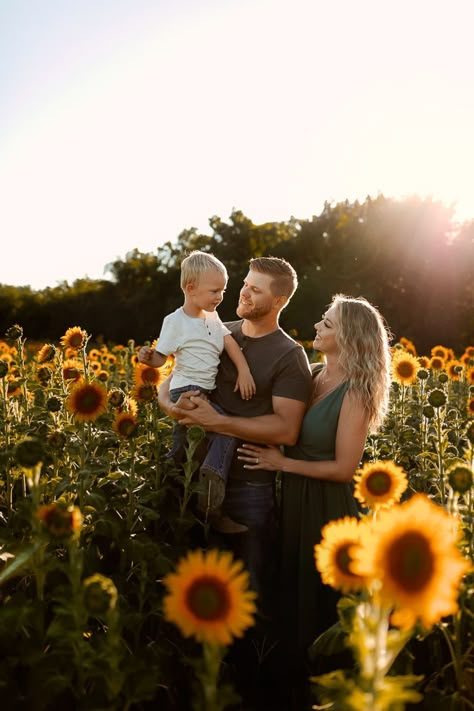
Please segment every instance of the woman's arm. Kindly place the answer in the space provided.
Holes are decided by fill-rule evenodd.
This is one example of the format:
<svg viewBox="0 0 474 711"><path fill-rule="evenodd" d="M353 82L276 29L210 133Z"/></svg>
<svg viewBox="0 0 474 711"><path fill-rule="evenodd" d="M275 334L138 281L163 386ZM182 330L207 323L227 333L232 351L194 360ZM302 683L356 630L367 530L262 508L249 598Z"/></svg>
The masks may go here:
<svg viewBox="0 0 474 711"><path fill-rule="evenodd" d="M245 444L237 450L239 454L239 459L247 463L243 467L252 470L262 469L269 470L279 470L313 478L337 482L350 482L361 460L365 445L368 429L368 418L362 406L355 397L347 393L344 398L339 418L336 436L335 459L322 461L307 461L290 458L283 455L279 449L273 447L267 448L252 444Z"/></svg>

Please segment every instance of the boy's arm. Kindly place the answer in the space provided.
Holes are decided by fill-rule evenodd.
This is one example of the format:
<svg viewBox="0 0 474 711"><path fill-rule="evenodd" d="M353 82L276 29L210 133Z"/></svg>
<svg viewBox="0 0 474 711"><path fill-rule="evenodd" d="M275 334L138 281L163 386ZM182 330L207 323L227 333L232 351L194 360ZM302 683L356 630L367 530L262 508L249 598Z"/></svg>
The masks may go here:
<svg viewBox="0 0 474 711"><path fill-rule="evenodd" d="M238 344L231 334L224 336L224 348L229 357L237 368L238 374L234 391L239 390L243 399L249 399L256 393L256 386L246 359L241 350Z"/></svg>
<svg viewBox="0 0 474 711"><path fill-rule="evenodd" d="M164 365L167 359L167 356L162 354L148 346L143 346L139 351L137 356L139 361L140 362L151 367L158 368Z"/></svg>

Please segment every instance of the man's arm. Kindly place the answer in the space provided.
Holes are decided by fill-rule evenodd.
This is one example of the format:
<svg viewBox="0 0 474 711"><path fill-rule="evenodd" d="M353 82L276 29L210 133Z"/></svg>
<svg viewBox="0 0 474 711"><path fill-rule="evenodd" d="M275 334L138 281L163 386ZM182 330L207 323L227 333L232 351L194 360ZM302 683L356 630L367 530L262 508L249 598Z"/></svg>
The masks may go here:
<svg viewBox="0 0 474 711"><path fill-rule="evenodd" d="M187 425L199 425L208 431L216 432L248 441L279 445L294 445L297 440L306 406L305 402L276 396L272 397L273 414L251 417L245 417L231 416L218 413L211 404L198 396L187 393L183 394L177 404L169 407L163 392L163 399L159 401L164 410L173 417L177 417L180 424ZM189 409L190 404L195 405L194 409Z"/></svg>

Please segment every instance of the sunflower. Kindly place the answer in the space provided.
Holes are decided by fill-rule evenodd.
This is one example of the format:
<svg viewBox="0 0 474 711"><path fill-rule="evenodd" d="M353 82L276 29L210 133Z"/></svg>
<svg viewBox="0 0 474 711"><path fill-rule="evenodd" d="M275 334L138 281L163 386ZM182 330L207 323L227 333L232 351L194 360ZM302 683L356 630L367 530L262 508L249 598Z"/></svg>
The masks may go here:
<svg viewBox="0 0 474 711"><path fill-rule="evenodd" d="M50 344L44 344L38 352L36 358L37 363L40 364L50 363L55 358L57 351L55 346Z"/></svg>
<svg viewBox="0 0 474 711"><path fill-rule="evenodd" d="M429 365L430 369L438 371L439 370L443 370L445 367L445 359L440 357L441 356L432 356L430 360L429 361Z"/></svg>
<svg viewBox="0 0 474 711"><path fill-rule="evenodd" d="M474 398L469 398L467 404L467 409L468 415L473 416L474 416Z"/></svg>
<svg viewBox="0 0 474 711"><path fill-rule="evenodd" d="M64 381L66 381L70 384L76 382L80 380L82 376L82 364L79 360L75 359L67 359L63 361L62 370L62 374Z"/></svg>
<svg viewBox="0 0 474 711"><path fill-rule="evenodd" d="M459 531L456 520L441 507L422 494L416 494L406 502L387 511L381 512L377 522L372 524L372 535L363 537L362 545L354 550L355 563L354 568L357 573L379 581L379 591L382 603L395 608L391 621L397 626L408 629L414 626L418 619L427 630L446 615L455 613L458 608L457 599L459 586L463 576L471 567L467 559L463 558L457 546Z"/></svg>
<svg viewBox="0 0 474 711"><path fill-rule="evenodd" d="M75 506L66 506L56 502L49 504L40 506L36 512L36 516L50 535L56 538L64 538L72 536L77 536L80 532L83 520L82 514L79 508Z"/></svg>
<svg viewBox="0 0 474 711"><path fill-rule="evenodd" d="M134 399L141 402L152 402L157 396L157 392L156 387L148 383L143 384L138 384L132 389L131 393Z"/></svg>
<svg viewBox="0 0 474 711"><path fill-rule="evenodd" d="M139 363L134 367L133 374L134 383L138 385L142 384L146 384L157 385L163 378L162 373L156 368L140 363Z"/></svg>
<svg viewBox="0 0 474 711"><path fill-rule="evenodd" d="M454 381L460 380L462 373L463 369L463 365L460 361L456 359L452 359L447 362L446 367L446 372L450 379Z"/></svg>
<svg viewBox="0 0 474 711"><path fill-rule="evenodd" d="M351 567L353 560L353 550L360 544L361 528L362 524L355 518L347 517L333 521L324 526L322 530L322 542L314 546L314 554L316 567L320 573L323 583L329 585L346 593L360 589L366 585L363 577L354 573Z"/></svg>
<svg viewBox="0 0 474 711"><path fill-rule="evenodd" d="M231 644L234 637L241 637L246 629L254 624L255 602L255 593L248 589L248 573L243 571L243 563L234 560L229 552L194 550L179 561L176 572L167 575L163 581L168 592L163 601L164 613L167 620L176 624L185 637L193 636L200 642L225 645Z"/></svg>
<svg viewBox="0 0 474 711"><path fill-rule="evenodd" d="M425 368L429 368L430 366L430 359L426 356L419 356L418 359L418 361L420 365L420 367Z"/></svg>
<svg viewBox="0 0 474 711"><path fill-rule="evenodd" d="M414 356L417 356L416 348L412 341L404 337L399 338L399 342L407 352Z"/></svg>
<svg viewBox="0 0 474 711"><path fill-rule="evenodd" d="M440 345L436 345L438 346L434 346L431 350L431 356L434 357L438 357L445 361L448 359L449 355L449 351L447 347Z"/></svg>
<svg viewBox="0 0 474 711"><path fill-rule="evenodd" d="M446 472L448 482L455 493L464 494L472 488L473 484L473 470L471 466L464 461L457 458L453 463L448 466Z"/></svg>
<svg viewBox="0 0 474 711"><path fill-rule="evenodd" d="M66 400L66 409L73 414L76 420L80 422L93 421L97 419L106 409L107 401L107 394L105 388L97 382L86 382L82 380L74 386Z"/></svg>
<svg viewBox="0 0 474 711"><path fill-rule="evenodd" d="M132 413L125 411L117 412L114 418L113 428L118 435L123 438L126 439L133 437L136 433L138 425L136 417Z"/></svg>
<svg viewBox="0 0 474 711"><path fill-rule="evenodd" d="M82 348L85 344L87 340L87 334L84 330L77 326L75 326L68 329L65 334L61 337L60 342L64 348L70 348L76 350Z"/></svg>
<svg viewBox="0 0 474 711"><path fill-rule="evenodd" d="M89 351L88 355L88 359L92 361L94 360L98 360L100 357L100 352L97 348L93 348Z"/></svg>
<svg viewBox="0 0 474 711"><path fill-rule="evenodd" d="M466 379L469 384L470 385L474 385L474 367L471 367L467 369L466 375Z"/></svg>
<svg viewBox="0 0 474 711"><path fill-rule="evenodd" d="M20 395L22 391L22 387L21 381L15 379L7 380L7 387L6 389L7 397L11 398L16 397Z"/></svg>
<svg viewBox="0 0 474 711"><path fill-rule="evenodd" d="M393 356L391 365L392 373L392 379L396 382L402 385L412 385L416 380L416 376L420 366L418 359L413 355L405 351L398 351Z"/></svg>
<svg viewBox="0 0 474 711"><path fill-rule="evenodd" d="M378 460L378 461L365 463L361 468L357 470L354 480L356 483L354 491L354 495L362 504L367 506L372 509L377 510L383 508L388 508L399 501L401 496L407 488L408 482L405 471L391 460L384 461Z"/></svg>

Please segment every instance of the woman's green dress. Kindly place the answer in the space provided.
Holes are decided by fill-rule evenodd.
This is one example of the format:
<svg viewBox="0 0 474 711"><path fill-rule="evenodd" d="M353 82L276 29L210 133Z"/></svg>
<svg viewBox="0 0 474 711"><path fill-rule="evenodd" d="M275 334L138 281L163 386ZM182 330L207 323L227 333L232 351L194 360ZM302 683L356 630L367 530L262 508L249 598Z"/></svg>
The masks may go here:
<svg viewBox="0 0 474 711"><path fill-rule="evenodd" d="M340 595L330 587L323 584L315 566L314 547L321 539L321 530L326 523L347 516L358 517L359 511L352 492L351 484L326 481L284 472L282 476L281 501L281 585L282 621L287 656L297 666L306 658L306 651L317 636L331 626L337 619L336 605ZM309 409L304 418L298 441L294 447L286 448L285 455L291 458L310 461L331 460L335 459L335 445L339 414L348 383L342 384Z"/></svg>

